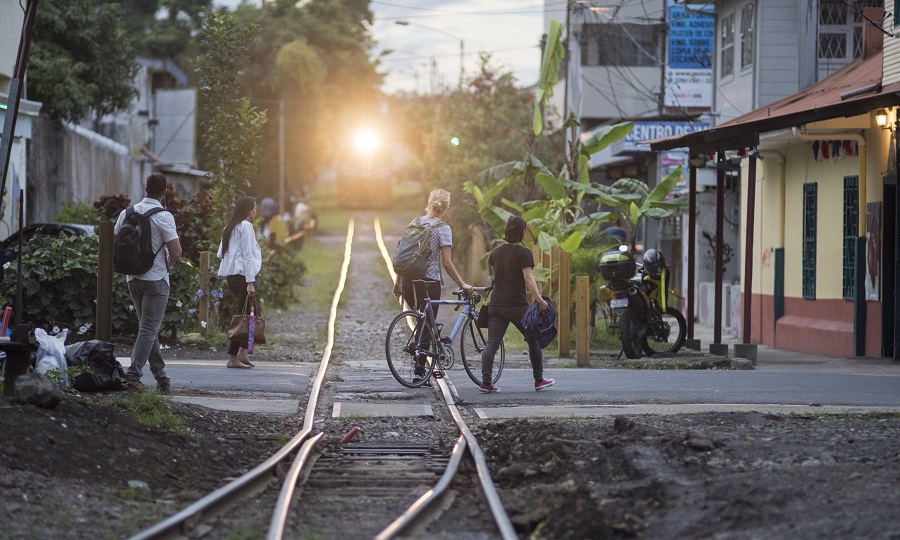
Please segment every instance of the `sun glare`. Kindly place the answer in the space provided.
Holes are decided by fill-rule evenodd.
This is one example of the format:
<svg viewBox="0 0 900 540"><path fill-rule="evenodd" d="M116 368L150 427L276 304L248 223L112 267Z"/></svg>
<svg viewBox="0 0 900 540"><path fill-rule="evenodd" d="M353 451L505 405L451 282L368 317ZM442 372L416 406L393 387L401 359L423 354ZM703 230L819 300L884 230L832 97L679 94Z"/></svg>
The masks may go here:
<svg viewBox="0 0 900 540"><path fill-rule="evenodd" d="M375 150L378 146L380 141L378 136L370 130L359 130L354 137L354 142L358 150L365 152L370 152Z"/></svg>

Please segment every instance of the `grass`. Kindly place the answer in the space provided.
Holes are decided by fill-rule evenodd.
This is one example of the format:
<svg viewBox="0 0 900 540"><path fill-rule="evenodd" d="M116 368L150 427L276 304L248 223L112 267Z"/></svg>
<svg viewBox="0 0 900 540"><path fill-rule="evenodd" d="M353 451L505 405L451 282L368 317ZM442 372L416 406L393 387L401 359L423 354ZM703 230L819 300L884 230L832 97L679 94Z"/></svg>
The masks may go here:
<svg viewBox="0 0 900 540"><path fill-rule="evenodd" d="M110 406L121 410L142 424L168 430L185 435L191 434L183 418L177 415L174 411L169 400L156 392L149 391L140 393L130 392L123 396L117 396L109 401Z"/></svg>
<svg viewBox="0 0 900 540"><path fill-rule="evenodd" d="M305 304L308 309L315 311L327 311L331 304L340 276L340 272L343 261L343 250L335 247L324 245L319 237L314 236L306 242L299 254L299 258L303 261L307 269L301 293L301 303Z"/></svg>

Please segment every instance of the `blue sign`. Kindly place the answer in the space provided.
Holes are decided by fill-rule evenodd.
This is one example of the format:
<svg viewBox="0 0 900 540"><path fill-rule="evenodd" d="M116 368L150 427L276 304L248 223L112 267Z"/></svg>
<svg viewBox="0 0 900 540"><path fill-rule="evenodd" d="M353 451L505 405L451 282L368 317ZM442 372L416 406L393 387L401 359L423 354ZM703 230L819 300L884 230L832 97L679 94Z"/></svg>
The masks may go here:
<svg viewBox="0 0 900 540"><path fill-rule="evenodd" d="M639 144L645 141L653 140L673 136L678 136L712 128L711 123L705 122L670 122L662 121L660 122L634 122L633 130L621 141L623 144L620 151L648 151L650 147L646 144Z"/></svg>
<svg viewBox="0 0 900 540"><path fill-rule="evenodd" d="M674 69L712 69L712 64L715 36L715 23L711 6L687 7L683 5L676 5L669 8L668 15L669 28L668 51L668 67Z"/></svg>

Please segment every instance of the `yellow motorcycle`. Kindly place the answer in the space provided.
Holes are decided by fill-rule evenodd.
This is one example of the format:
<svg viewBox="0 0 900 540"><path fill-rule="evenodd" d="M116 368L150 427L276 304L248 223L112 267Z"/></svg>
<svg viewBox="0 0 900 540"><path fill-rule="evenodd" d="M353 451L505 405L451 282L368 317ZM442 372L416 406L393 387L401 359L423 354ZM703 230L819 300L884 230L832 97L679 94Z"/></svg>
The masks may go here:
<svg viewBox="0 0 900 540"><path fill-rule="evenodd" d="M599 266L600 273L607 282L601 289L601 295L608 298L610 308L616 315L619 336L625 355L632 359L639 359L644 351L648 356L664 353L676 353L685 341L687 325L681 312L668 304L668 295L680 296L668 287L669 270L664 257L658 250L650 249L645 253L642 264L636 262L633 254L624 245L619 248L602 254Z"/></svg>

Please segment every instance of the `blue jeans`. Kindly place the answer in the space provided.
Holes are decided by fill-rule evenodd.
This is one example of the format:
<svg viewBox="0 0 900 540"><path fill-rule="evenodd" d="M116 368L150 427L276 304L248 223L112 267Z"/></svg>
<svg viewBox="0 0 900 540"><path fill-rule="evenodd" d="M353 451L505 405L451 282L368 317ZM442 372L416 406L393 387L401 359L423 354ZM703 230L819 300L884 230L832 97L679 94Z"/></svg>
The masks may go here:
<svg viewBox="0 0 900 540"><path fill-rule="evenodd" d="M488 310L489 314L488 335L487 341L482 354L482 378L484 383L491 384L493 367L495 355L511 322L525 337L525 330L521 323L528 306L499 306L489 305ZM528 347L529 357L535 381L543 380L543 362L542 351L536 338L529 341L526 337Z"/></svg>
<svg viewBox="0 0 900 540"><path fill-rule="evenodd" d="M131 357L131 364L127 371L128 379L139 380L142 376L142 369L149 360L151 372L158 381L168 379L165 370L165 364L160 353L159 332L168 301L170 287L166 280L148 281L133 278L128 284L129 291L138 317L139 327Z"/></svg>

